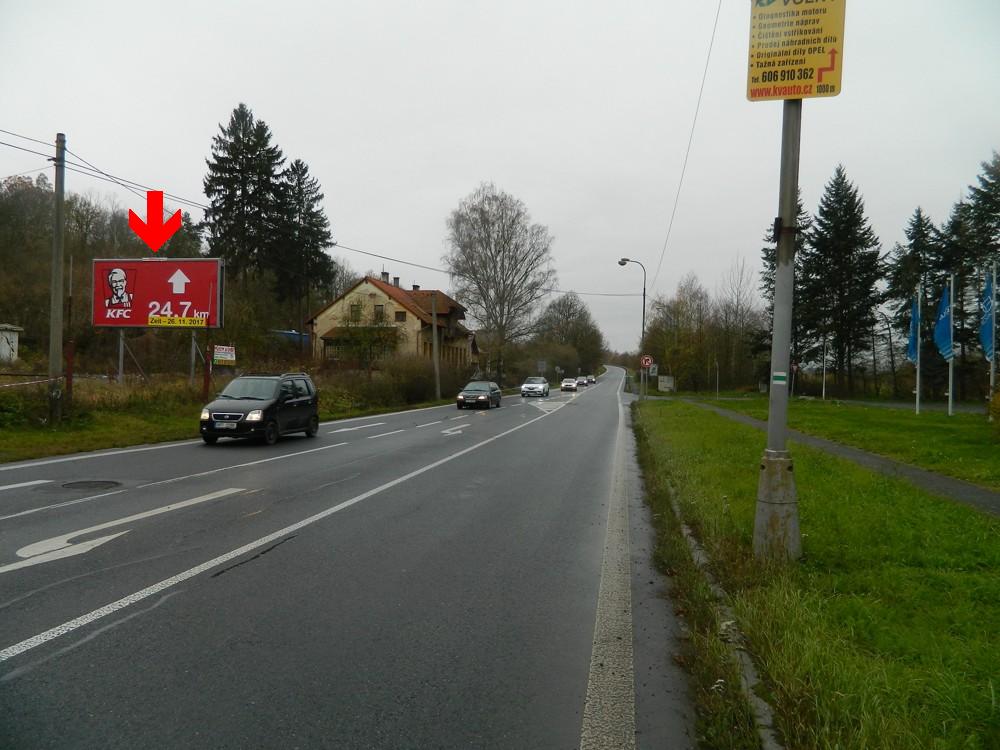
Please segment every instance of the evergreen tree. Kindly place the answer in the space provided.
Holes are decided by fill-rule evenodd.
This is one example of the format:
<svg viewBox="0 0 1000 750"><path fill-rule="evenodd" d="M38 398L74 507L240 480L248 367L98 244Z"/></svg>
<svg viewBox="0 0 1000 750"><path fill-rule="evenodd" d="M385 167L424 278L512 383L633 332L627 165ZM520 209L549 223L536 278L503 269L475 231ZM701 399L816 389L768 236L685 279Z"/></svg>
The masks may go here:
<svg viewBox="0 0 1000 750"><path fill-rule="evenodd" d="M978 176L978 185L969 187L970 202L972 207L971 216L977 238L982 244L987 263L1000 262L1000 153L994 151L992 161L982 163L983 173Z"/></svg>
<svg viewBox="0 0 1000 750"><path fill-rule="evenodd" d="M805 335L802 318L797 313L796 306L805 301L801 295L802 285L802 260L806 237L811 227L812 218L804 208L799 193L796 206L796 229L795 254L793 262L793 304L792 337L790 352L792 361L799 361L803 360ZM761 260L762 264L760 290L765 301L768 331L768 337L773 326L773 309L774 283L777 261L777 240L773 224L767 228L764 238L765 245L761 250Z"/></svg>
<svg viewBox="0 0 1000 750"><path fill-rule="evenodd" d="M329 221L321 205L324 197L317 180L310 175L308 167L302 160L295 159L281 176L280 190L281 210L280 226L273 234L274 241L269 245L266 265L272 272L276 295L280 301L294 300L305 305L304 312L309 313L315 293L329 288L335 277L335 264L325 250L333 244ZM300 309L296 326L301 325L304 310Z"/></svg>
<svg viewBox="0 0 1000 750"><path fill-rule="evenodd" d="M801 304L798 309L807 341L816 342L829 335L834 357L836 379L840 382L842 373L846 370L848 391L854 391L855 357L871 348L875 312L880 300L877 284L881 277L882 268L878 239L865 216L863 201L856 188L848 179L842 165L838 165L832 178L827 184L811 228L807 235L802 260Z"/></svg>
<svg viewBox="0 0 1000 750"><path fill-rule="evenodd" d="M271 143L271 132L263 120L256 120L251 110L243 102L233 111L228 126L220 126L220 134L213 138L211 159L206 162L209 170L204 180L204 191L211 204L204 217L209 231L208 242L211 255L223 258L232 272L238 277L261 270L265 265L275 239L275 231L281 227L281 201L279 177L284 160L280 149Z"/></svg>

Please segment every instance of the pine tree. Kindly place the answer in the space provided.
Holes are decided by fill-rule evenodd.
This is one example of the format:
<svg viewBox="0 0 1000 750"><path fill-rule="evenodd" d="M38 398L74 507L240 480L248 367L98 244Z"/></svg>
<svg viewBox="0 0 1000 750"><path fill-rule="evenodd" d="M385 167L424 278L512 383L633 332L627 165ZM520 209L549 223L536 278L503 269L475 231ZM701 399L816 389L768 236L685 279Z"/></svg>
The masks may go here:
<svg viewBox="0 0 1000 750"><path fill-rule="evenodd" d="M982 163L983 173L977 177L979 185L969 187L969 199L972 207L971 217L978 240L982 243L985 256L984 260L990 263L1000 261L1000 153L994 151L992 161Z"/></svg>
<svg viewBox="0 0 1000 750"><path fill-rule="evenodd" d="M261 270L265 264L276 229L280 228L281 208L279 178L284 160L280 149L271 143L271 132L263 120L256 120L251 110L242 102L233 112L227 127L220 126L220 135L213 137L212 158L206 162L209 170L204 180L204 191L210 202L204 222L209 231L208 243L211 255L223 258L232 272L238 277Z"/></svg>
<svg viewBox="0 0 1000 750"><path fill-rule="evenodd" d="M801 265L806 237L811 227L812 218L804 208L799 194L797 198L796 213L796 230L795 254L793 262L794 270L792 337L790 352L792 361L802 361L804 357L805 332L802 323L802 319L797 314L796 307L803 299L801 295L802 273ZM777 242L773 224L766 230L763 240L767 245L761 249L761 260L762 264L760 290L766 304L768 331L773 327L774 280L777 262Z"/></svg>
<svg viewBox="0 0 1000 750"><path fill-rule="evenodd" d="M888 286L885 295L886 301L890 302L894 320L900 328L908 328L911 312L911 302L918 284L924 281L930 271L933 260L939 252L940 237L931 219L918 207L914 212L904 232L907 241L905 245L896 244L886 264ZM922 304L926 305L926 298Z"/></svg>
<svg viewBox="0 0 1000 750"><path fill-rule="evenodd" d="M855 357L871 348L876 309L880 301L877 284L881 277L882 266L878 239L865 216L863 201L856 188L848 179L842 165L838 165L832 178L827 184L807 238L802 258L801 303L798 308L807 340L818 341L829 335L834 357L836 377L839 383L846 368L848 391L854 392Z"/></svg>
<svg viewBox="0 0 1000 750"><path fill-rule="evenodd" d="M300 303L297 326L301 324L305 313L310 312L314 293L329 288L336 271L334 262L325 251L332 243L329 221L322 206L324 196L317 180L310 175L308 167L302 160L296 159L282 175L280 187L281 212L280 227L273 235L274 240L269 246L266 265L273 275L276 295L281 301L296 300Z"/></svg>

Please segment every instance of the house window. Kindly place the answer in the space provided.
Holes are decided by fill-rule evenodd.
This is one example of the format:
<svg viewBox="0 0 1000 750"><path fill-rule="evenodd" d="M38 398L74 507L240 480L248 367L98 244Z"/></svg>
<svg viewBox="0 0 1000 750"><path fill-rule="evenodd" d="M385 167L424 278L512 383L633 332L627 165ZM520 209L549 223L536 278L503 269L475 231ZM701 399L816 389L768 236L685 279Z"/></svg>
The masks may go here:
<svg viewBox="0 0 1000 750"><path fill-rule="evenodd" d="M382 304L375 304L374 307L374 322L379 323L383 322L385 318L385 306Z"/></svg>
<svg viewBox="0 0 1000 750"><path fill-rule="evenodd" d="M352 303L350 306L350 322L360 322L361 318L361 311L362 307L360 303Z"/></svg>
<svg viewBox="0 0 1000 750"><path fill-rule="evenodd" d="M406 311L395 311L395 322L400 323L406 322Z"/></svg>

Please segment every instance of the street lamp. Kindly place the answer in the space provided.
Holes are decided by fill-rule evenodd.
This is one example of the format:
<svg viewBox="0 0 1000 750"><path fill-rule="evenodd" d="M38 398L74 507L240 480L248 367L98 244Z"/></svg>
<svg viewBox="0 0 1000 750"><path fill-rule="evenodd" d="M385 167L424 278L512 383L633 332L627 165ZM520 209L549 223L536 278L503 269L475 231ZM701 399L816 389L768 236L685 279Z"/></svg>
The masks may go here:
<svg viewBox="0 0 1000 750"><path fill-rule="evenodd" d="M646 289L646 270L643 264L638 261L623 257L618 262L619 265L624 267L628 263L634 263L640 265L643 271L643 282L642 305L642 326L639 347L640 351L643 346L645 323Z"/></svg>
<svg viewBox="0 0 1000 750"><path fill-rule="evenodd" d="M645 310L646 302L645 298L646 292L646 270L643 264L638 261L623 257L617 263L623 267L629 263L634 263L641 266L643 273L643 284L642 307L642 325L639 346L639 353L642 354L645 325ZM645 377L645 369L641 370L640 391L640 399L643 398L643 394L642 381Z"/></svg>

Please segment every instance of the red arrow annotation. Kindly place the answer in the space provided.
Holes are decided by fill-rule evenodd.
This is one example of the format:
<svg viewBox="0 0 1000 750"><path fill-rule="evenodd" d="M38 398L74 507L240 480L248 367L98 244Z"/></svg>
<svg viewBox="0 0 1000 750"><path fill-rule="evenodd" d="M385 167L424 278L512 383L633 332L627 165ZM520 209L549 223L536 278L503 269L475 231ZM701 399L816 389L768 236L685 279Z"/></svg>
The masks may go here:
<svg viewBox="0 0 1000 750"><path fill-rule="evenodd" d="M141 217L129 209L129 226L150 248L155 254L168 239L181 228L181 211L177 210L165 223L163 219L163 191L147 191L147 220L143 221Z"/></svg>
<svg viewBox="0 0 1000 750"><path fill-rule="evenodd" d="M830 50L830 65L827 67L820 67L817 71L818 75L817 82L823 82L823 74L826 72L833 72L836 68L836 62L837 50L834 48Z"/></svg>

